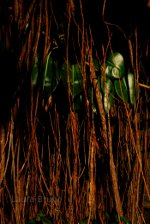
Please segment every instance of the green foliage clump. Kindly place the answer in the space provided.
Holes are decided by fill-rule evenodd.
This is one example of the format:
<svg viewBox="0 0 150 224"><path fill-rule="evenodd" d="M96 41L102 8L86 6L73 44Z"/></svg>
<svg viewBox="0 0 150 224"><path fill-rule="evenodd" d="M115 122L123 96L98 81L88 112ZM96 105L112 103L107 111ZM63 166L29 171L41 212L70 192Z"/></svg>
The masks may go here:
<svg viewBox="0 0 150 224"><path fill-rule="evenodd" d="M101 68L96 59L94 59L95 70L98 71L97 79L98 81L100 90L102 94L103 99L103 103L106 114L115 102L115 99L119 98L122 101L129 104L134 105L135 100L137 97L137 85L135 81L134 74L130 72L126 74L125 70L125 65L123 56L117 52L110 54L106 62L106 66L105 75L101 75ZM83 83L82 68L82 64L73 64L67 63L69 64L63 63L60 67L57 62L57 61L53 59L50 52L47 57L44 67L41 80L40 78L40 85L42 88L44 95L43 97L47 98L53 94L58 87L60 82L62 82L65 90L68 91L68 80L70 83L71 95L73 100L74 106L75 111L79 109L82 105ZM38 71L38 64L39 62L37 57L32 72L32 84L33 86L37 85L39 80ZM92 85L88 84L87 86L88 90L88 96L91 104L93 104L93 97L91 97L92 89ZM94 112L96 109L94 106Z"/></svg>
<svg viewBox="0 0 150 224"><path fill-rule="evenodd" d="M41 211L39 211L39 212L35 218L28 221L27 224L34 224L38 223L47 224L52 224L52 220L48 217Z"/></svg>

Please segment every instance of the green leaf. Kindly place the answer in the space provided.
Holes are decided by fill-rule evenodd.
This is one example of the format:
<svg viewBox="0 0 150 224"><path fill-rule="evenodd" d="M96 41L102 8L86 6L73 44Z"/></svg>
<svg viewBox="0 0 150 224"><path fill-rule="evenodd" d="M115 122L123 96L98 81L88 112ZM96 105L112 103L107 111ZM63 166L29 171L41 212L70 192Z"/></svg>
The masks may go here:
<svg viewBox="0 0 150 224"><path fill-rule="evenodd" d="M99 71L101 68L99 63L97 59L93 59L93 60L95 67L96 71Z"/></svg>
<svg viewBox="0 0 150 224"><path fill-rule="evenodd" d="M61 68L60 72L60 76L64 86L68 92L68 74L67 67L66 63L64 63ZM71 71L71 67L69 63L69 74Z"/></svg>
<svg viewBox="0 0 150 224"><path fill-rule="evenodd" d="M135 89L135 85L134 74L130 73L128 73L127 79L128 77L128 82L129 94L130 102L133 106L135 99L135 91L136 93Z"/></svg>
<svg viewBox="0 0 150 224"><path fill-rule="evenodd" d="M123 79L117 80L114 81L115 89L117 94L123 101L128 102L129 101L128 98L128 90L125 78L123 76Z"/></svg>
<svg viewBox="0 0 150 224"><path fill-rule="evenodd" d="M114 103L114 99L113 94L110 93L107 97L106 93L103 98L105 112L108 113L108 112L111 108Z"/></svg>
<svg viewBox="0 0 150 224"><path fill-rule="evenodd" d="M35 224L36 223L34 219L30 220L26 223L29 224Z"/></svg>
<svg viewBox="0 0 150 224"><path fill-rule="evenodd" d="M124 224L130 224L130 223L127 219L126 217L121 216L120 219Z"/></svg>
<svg viewBox="0 0 150 224"><path fill-rule="evenodd" d="M82 108L83 99L83 95L81 94L77 95L76 98L75 96L73 101L74 103L74 111L78 112L77 111Z"/></svg>
<svg viewBox="0 0 150 224"><path fill-rule="evenodd" d="M59 81L59 75L58 68L56 64L53 60L49 52L49 55L47 57L44 71L43 80L43 85L44 95L48 97L54 92L58 85Z"/></svg>
<svg viewBox="0 0 150 224"><path fill-rule="evenodd" d="M117 52L115 53L110 54L110 55L106 63L106 75L111 78L119 79L123 77L125 74L124 58L123 57L120 53Z"/></svg>
<svg viewBox="0 0 150 224"><path fill-rule="evenodd" d="M75 97L83 91L83 83L82 85L83 81L82 78L80 65L76 64L75 64L70 65L69 63L69 71L70 79L71 93L74 99L74 97ZM61 78L66 89L67 91L68 89L68 77L67 66L65 62L62 66L61 71Z"/></svg>
<svg viewBox="0 0 150 224"><path fill-rule="evenodd" d="M38 77L38 66L39 60L38 62L38 57L35 58L35 63L34 63L31 75L32 81L32 86L36 86L37 85Z"/></svg>
<svg viewBox="0 0 150 224"><path fill-rule="evenodd" d="M88 219L84 219L78 222L80 223L77 224L87 224L88 223Z"/></svg>
<svg viewBox="0 0 150 224"><path fill-rule="evenodd" d="M114 104L114 98L115 94L113 82L107 77L106 76L106 81L102 80L102 84L101 86L103 93L103 98L104 108L106 112L107 114L108 112L113 104Z"/></svg>
<svg viewBox="0 0 150 224"><path fill-rule="evenodd" d="M37 215L36 221L40 222L40 221L44 224L52 224L52 220L51 222L50 218L48 218L41 210Z"/></svg>
<svg viewBox="0 0 150 224"><path fill-rule="evenodd" d="M45 217L42 219L43 224L52 224L52 221L49 219L51 218Z"/></svg>
<svg viewBox="0 0 150 224"><path fill-rule="evenodd" d="M73 64L71 67L71 75L70 79L71 83L71 90L73 98L79 94L83 91L83 84L81 72L81 69L78 64Z"/></svg>
<svg viewBox="0 0 150 224"><path fill-rule="evenodd" d="M44 212L40 211L39 212L37 215L36 221L41 221L45 216L46 215L42 213Z"/></svg>

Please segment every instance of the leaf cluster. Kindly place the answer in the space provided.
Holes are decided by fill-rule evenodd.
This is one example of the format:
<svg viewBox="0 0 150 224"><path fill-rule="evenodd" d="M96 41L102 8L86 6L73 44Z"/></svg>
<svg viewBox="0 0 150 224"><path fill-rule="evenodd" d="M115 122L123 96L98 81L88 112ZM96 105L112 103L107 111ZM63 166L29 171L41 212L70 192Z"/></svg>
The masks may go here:
<svg viewBox="0 0 150 224"><path fill-rule="evenodd" d="M133 106L135 105L135 102L138 96L138 86L133 73L131 72L127 73L125 67L124 58L119 52L115 52L110 54L106 62L105 74L102 74L101 70L102 70L100 65L96 59L94 59L95 70L97 71L97 79L100 91L101 91L103 99L103 104L106 114L109 111L115 102L116 99L123 101L121 102L127 103ZM83 78L82 71L83 65L78 63L74 64L64 62L60 67L58 61L53 59L51 51L47 57L44 66L42 70L42 74L39 80L39 60L37 56L35 63L33 67L32 74L32 85L35 86L40 84L41 88L43 92L43 98L49 98L55 91L55 90L59 88L59 83L62 83L66 92L68 91L68 86L70 86L72 101L73 99L74 111L78 110L81 106L83 102ZM87 83L87 93L90 102L93 107L94 111L97 111L94 102L93 104L92 85L89 83ZM90 80L90 75L87 70L87 80Z"/></svg>

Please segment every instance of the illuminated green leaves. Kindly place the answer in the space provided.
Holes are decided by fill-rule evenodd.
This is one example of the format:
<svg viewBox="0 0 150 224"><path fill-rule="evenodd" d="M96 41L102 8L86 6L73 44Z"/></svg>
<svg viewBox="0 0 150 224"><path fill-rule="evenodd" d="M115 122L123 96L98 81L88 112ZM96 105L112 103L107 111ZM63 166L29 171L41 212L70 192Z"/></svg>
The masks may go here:
<svg viewBox="0 0 150 224"><path fill-rule="evenodd" d="M42 211L38 211L40 212L36 215L38 216L34 218L36 219L32 219L27 222L27 224L34 224L38 223L47 224L52 224L52 222L51 218L47 217Z"/></svg>
<svg viewBox="0 0 150 224"><path fill-rule="evenodd" d="M134 105L135 100L137 97L135 98L135 94L137 96L137 84L135 87L135 83L134 76L132 73L128 73L127 76L125 72L124 60L123 56L120 53L116 52L117 53L112 53L109 57L106 63L106 72L105 70L106 78L106 90L105 90L103 86L103 81L102 84L103 98L104 108L107 113L113 104L115 96L116 97L119 97L122 101L126 103L131 103L129 104ZM107 89L108 95L106 99L106 96L106 91ZM114 86L114 90L113 88L112 86Z"/></svg>
<svg viewBox="0 0 150 224"><path fill-rule="evenodd" d="M110 54L110 55L106 63L106 75L111 78L119 79L123 77L125 74L124 59L122 55L119 53L118 52L114 53Z"/></svg>
<svg viewBox="0 0 150 224"><path fill-rule="evenodd" d="M134 78L134 75L131 73L126 74L125 70L124 59L120 53L117 52L110 54L106 63L105 77L102 77L101 72L101 67L97 59L93 59L95 67L97 74L97 79L100 90L102 93L102 98L104 107L106 114L110 110L116 99L119 98L122 102L127 103L134 105L134 103L137 98L137 85ZM60 81L61 80L63 84L65 91L68 92L68 81L70 86L71 94L75 110L79 110L82 105L83 101L83 88L82 65L80 64L67 64L65 63L60 66L58 66L57 62L53 60L50 53L47 57L44 67L41 79L38 78L39 74L38 70L39 66L38 58L36 58L35 63L33 67L32 74L32 84L33 86L37 85L38 81L39 80L42 80L42 88L44 93L44 97L49 97L57 88ZM92 89L92 84L87 82L87 90L89 99L91 106L95 109L92 111L96 111L94 99L94 93ZM89 78L89 74L87 70L87 81Z"/></svg>

